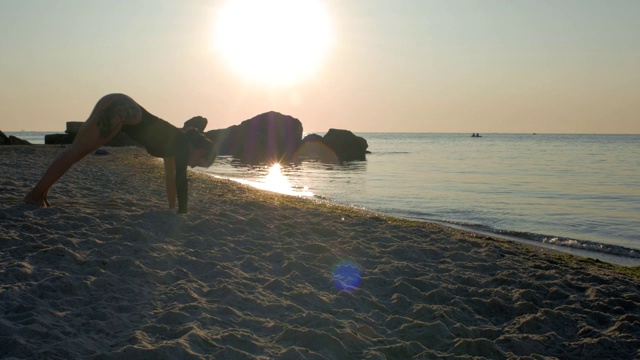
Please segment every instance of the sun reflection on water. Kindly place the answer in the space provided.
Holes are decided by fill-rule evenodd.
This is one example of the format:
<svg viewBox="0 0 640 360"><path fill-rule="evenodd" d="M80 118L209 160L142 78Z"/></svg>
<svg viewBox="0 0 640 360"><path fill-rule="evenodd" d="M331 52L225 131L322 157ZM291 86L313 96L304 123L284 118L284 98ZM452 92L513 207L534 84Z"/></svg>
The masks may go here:
<svg viewBox="0 0 640 360"><path fill-rule="evenodd" d="M301 196L312 196L314 195L307 186L300 188L295 188L283 172L281 164L276 163L268 168L267 174L256 181L241 179L232 179L238 182L252 186L256 188L288 195Z"/></svg>

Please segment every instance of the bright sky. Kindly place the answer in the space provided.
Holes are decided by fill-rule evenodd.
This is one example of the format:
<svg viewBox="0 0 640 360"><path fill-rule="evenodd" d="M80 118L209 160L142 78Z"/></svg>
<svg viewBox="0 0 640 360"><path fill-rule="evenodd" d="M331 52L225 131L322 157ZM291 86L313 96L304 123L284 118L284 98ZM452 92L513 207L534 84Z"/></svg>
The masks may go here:
<svg viewBox="0 0 640 360"><path fill-rule="evenodd" d="M317 0L324 9L331 29L322 37L306 41L289 34L302 34L319 19L307 19L288 27L302 30L269 32L265 23L259 30L244 26L246 38L218 38L217 23L242 23L242 19L221 20L224 0L2 0L0 6L0 130L64 131L66 121L84 121L100 96L113 92L125 92L154 114L180 127L187 118L201 114L209 119L209 129L224 128L271 109L300 118L307 132L323 132L332 127L361 132L413 132L640 133L640 0L482 0ZM224 41L238 43L254 36L264 39L240 52L242 58L265 60L245 63L240 71L230 62L240 63L218 46ZM266 81L257 74L249 75L248 68L262 65L285 64L276 70L286 82L280 83L273 76ZM260 47L268 36L285 39L290 42ZM299 65L307 66L305 77L286 73ZM271 18L283 15L283 10L271 15L266 8L259 12ZM295 57L296 64L278 61ZM253 23L262 21L248 12Z"/></svg>

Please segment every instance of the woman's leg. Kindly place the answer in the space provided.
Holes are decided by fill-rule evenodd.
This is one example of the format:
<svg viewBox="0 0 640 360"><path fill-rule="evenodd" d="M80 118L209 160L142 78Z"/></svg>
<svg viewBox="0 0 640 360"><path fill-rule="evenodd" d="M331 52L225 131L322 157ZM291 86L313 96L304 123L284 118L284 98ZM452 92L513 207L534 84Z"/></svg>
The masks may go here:
<svg viewBox="0 0 640 360"><path fill-rule="evenodd" d="M47 199L47 195L51 186L61 177L77 162L87 155L106 143L118 133L124 124L137 124L141 118L141 111L139 106L128 96L121 94L110 94L99 100L87 121L83 124L75 138L73 144L58 155L49 166L40 180L24 199L25 202L41 206L50 206Z"/></svg>

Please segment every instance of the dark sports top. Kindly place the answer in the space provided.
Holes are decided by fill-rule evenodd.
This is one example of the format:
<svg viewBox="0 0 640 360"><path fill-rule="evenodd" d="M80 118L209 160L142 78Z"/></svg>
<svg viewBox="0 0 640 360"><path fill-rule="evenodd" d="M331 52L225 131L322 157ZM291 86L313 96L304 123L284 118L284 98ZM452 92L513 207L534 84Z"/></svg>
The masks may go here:
<svg viewBox="0 0 640 360"><path fill-rule="evenodd" d="M167 122L151 114L140 106L142 113L142 117L140 122L134 125L124 125L120 130L144 147L150 155L163 158L175 157L176 184L178 207L178 213L187 213L188 191L187 179L186 174L187 170L188 148L186 136L182 130Z"/></svg>

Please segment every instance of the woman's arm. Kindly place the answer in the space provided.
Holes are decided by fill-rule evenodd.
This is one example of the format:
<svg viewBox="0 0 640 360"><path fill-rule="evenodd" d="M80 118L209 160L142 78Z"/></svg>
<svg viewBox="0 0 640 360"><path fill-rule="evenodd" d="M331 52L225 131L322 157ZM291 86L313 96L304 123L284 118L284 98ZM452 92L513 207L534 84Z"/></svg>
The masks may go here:
<svg viewBox="0 0 640 360"><path fill-rule="evenodd" d="M187 155L186 150L177 154L175 158L175 186L177 195L178 205L178 213L187 213L188 205L188 194L187 171Z"/></svg>
<svg viewBox="0 0 640 360"><path fill-rule="evenodd" d="M169 208L174 209L176 205L176 197L177 193L176 188L176 178L175 157L170 157L168 158L164 158L165 175L166 183L166 189Z"/></svg>

